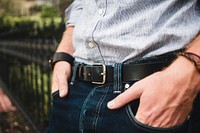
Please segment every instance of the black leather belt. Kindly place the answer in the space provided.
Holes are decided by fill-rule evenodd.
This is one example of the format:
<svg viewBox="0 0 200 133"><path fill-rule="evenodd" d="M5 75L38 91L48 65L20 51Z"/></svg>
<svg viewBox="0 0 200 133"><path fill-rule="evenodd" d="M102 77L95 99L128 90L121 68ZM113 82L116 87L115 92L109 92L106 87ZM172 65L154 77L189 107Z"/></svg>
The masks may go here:
<svg viewBox="0 0 200 133"><path fill-rule="evenodd" d="M79 66L78 71L77 77L79 80L86 81L96 84L103 84L107 82L113 82L114 80L114 67L112 66L107 66L102 64L88 65L84 64ZM124 64L122 67L122 82L126 82L137 81L155 72L162 70L162 69L170 64L170 62L155 62L153 63L149 63L131 64Z"/></svg>

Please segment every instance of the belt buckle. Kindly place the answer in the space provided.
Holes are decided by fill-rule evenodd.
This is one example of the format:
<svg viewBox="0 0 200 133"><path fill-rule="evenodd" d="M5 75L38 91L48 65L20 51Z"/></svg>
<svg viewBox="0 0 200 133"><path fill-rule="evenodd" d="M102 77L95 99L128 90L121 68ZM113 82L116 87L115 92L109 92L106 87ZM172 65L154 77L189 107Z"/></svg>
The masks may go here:
<svg viewBox="0 0 200 133"><path fill-rule="evenodd" d="M96 82L98 81L94 81L91 83L96 84L104 84L106 81L106 65L98 63L96 63L91 66L102 66L103 70L100 74L102 77L102 81Z"/></svg>

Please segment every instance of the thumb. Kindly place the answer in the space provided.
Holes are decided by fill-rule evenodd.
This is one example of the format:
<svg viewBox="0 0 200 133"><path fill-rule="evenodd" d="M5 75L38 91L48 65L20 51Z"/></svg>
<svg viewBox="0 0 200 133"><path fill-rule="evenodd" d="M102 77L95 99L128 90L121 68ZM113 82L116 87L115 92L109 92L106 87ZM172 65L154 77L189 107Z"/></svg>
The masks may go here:
<svg viewBox="0 0 200 133"><path fill-rule="evenodd" d="M69 63L62 61L60 61L56 63L54 67L53 78L53 85L56 85L58 90L59 90L59 96L61 97L65 97L67 95L68 91L68 79L71 72L69 71L71 71L71 67Z"/></svg>
<svg viewBox="0 0 200 133"><path fill-rule="evenodd" d="M62 74L61 73L58 77L58 81L57 79L58 83L56 84L58 84L59 94L60 97L65 97L68 93L68 81L66 77L66 75Z"/></svg>
<svg viewBox="0 0 200 133"><path fill-rule="evenodd" d="M119 95L115 98L109 102L108 101L107 107L110 109L116 109L121 107L134 100L140 97L142 93L142 89L138 88L139 87L134 87L134 86L133 84L130 88L121 94Z"/></svg>
<svg viewBox="0 0 200 133"><path fill-rule="evenodd" d="M52 84L52 88L51 86L52 90L52 93L56 92L58 89L59 93L60 98L61 97L65 97L67 95L68 91L68 83L66 79L67 78L61 77L60 78L61 75L61 73L59 77L57 76L53 77Z"/></svg>
<svg viewBox="0 0 200 133"><path fill-rule="evenodd" d="M68 85L64 83L59 83L59 96L61 97L65 97L68 93Z"/></svg>

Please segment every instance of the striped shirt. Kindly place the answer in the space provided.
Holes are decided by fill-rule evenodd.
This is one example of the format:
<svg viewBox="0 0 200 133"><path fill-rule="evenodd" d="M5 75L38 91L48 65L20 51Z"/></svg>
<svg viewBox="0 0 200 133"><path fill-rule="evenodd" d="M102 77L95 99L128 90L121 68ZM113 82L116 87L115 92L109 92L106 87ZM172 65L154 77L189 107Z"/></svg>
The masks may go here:
<svg viewBox="0 0 200 133"><path fill-rule="evenodd" d="M89 64L96 63L112 64L116 63L120 63L125 61L144 57L148 57L162 54L168 52L183 48L196 37L200 29L200 10L197 4L198 0L74 0L72 4L66 9L66 17L69 19L66 23L67 26L75 26L73 36L73 46L75 50L74 55L77 61L84 62Z"/></svg>

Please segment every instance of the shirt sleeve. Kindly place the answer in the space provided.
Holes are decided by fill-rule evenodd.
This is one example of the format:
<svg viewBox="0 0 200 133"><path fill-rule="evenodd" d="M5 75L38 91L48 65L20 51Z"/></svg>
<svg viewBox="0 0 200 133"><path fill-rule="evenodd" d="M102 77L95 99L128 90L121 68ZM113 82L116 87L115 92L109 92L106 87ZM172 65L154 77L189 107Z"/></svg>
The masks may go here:
<svg viewBox="0 0 200 133"><path fill-rule="evenodd" d="M72 4L65 10L65 14L67 19L66 24L66 26L75 26L76 23L78 18L79 18L82 12L83 8L82 4L82 0L74 0Z"/></svg>

